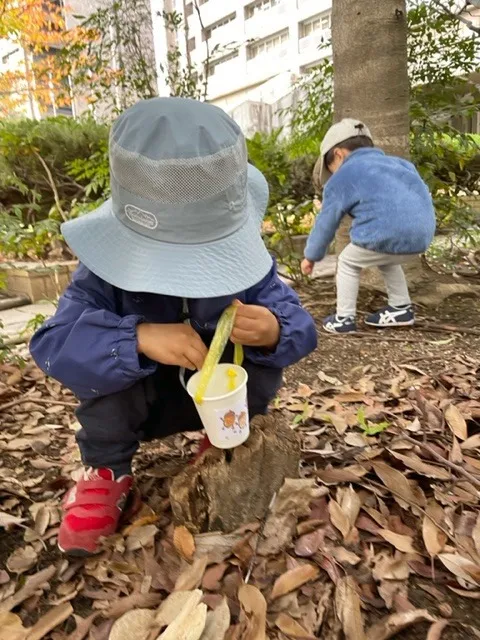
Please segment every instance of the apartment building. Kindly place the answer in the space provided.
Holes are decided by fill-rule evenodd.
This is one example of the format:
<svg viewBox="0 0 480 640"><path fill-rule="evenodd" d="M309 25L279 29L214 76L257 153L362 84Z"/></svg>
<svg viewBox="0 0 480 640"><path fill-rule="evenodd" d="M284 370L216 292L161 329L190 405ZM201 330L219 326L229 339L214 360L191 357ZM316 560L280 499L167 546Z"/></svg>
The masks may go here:
<svg viewBox="0 0 480 640"><path fill-rule="evenodd" d="M187 38L178 44L186 55L187 49L193 63L201 67L208 58L208 99L233 114L248 127L248 121L256 124L258 128L269 128L273 110L267 108L276 104L291 93L293 84L298 75L319 63L322 58L331 54L330 48L321 47L329 42L331 34L331 0L197 0L200 17L192 0L152 0L152 12L154 23L154 36L157 60L166 59L166 49L162 13L166 5L184 15L188 30ZM240 106L244 112L239 114Z"/></svg>

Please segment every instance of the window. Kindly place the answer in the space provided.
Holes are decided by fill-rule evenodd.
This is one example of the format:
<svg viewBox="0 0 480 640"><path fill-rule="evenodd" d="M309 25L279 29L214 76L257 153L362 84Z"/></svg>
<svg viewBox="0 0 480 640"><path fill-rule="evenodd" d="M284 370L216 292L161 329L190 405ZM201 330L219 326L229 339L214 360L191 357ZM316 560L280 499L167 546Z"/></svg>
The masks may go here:
<svg viewBox="0 0 480 640"><path fill-rule="evenodd" d="M245 18L249 19L262 12L267 11L276 6L283 4L284 0L256 0L245 7Z"/></svg>
<svg viewBox="0 0 480 640"><path fill-rule="evenodd" d="M210 0L199 0L199 4L200 6L207 3Z"/></svg>
<svg viewBox="0 0 480 640"><path fill-rule="evenodd" d="M205 29L203 35L203 40L207 40L211 38L213 33L218 29L234 21L236 17L236 13L234 12L215 23L206 28Z"/></svg>
<svg viewBox="0 0 480 640"><path fill-rule="evenodd" d="M185 15L187 18L193 15L193 8L194 10L193 4L194 3L190 2L189 3L185 5Z"/></svg>
<svg viewBox="0 0 480 640"><path fill-rule="evenodd" d="M188 43L188 52L190 53L195 50L196 44L195 37L191 37L193 38L189 38Z"/></svg>
<svg viewBox="0 0 480 640"><path fill-rule="evenodd" d="M273 50L281 48L289 39L289 33L287 28L287 30L280 32L262 40L260 40L252 44L247 47L247 59L253 59L259 56L272 52Z"/></svg>
<svg viewBox="0 0 480 640"><path fill-rule="evenodd" d="M331 13L327 13L319 14L305 21L300 24L300 38L307 37L314 33L319 31L323 31L331 28Z"/></svg>
<svg viewBox="0 0 480 640"><path fill-rule="evenodd" d="M208 75L209 77L214 75L217 67L221 66L221 65L238 57L239 53L237 50L212 62L210 62L208 70Z"/></svg>

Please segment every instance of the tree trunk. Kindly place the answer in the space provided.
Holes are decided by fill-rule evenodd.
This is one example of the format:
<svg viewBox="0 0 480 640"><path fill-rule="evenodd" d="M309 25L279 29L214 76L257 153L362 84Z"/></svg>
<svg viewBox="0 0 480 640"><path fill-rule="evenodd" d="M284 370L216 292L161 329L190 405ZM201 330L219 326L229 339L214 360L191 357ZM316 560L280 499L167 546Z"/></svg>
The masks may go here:
<svg viewBox="0 0 480 640"><path fill-rule="evenodd" d="M279 415L280 414L255 417L251 424L251 435L243 445L227 451L213 448L209 449L193 465L189 465L173 479L170 490L170 499L175 520L179 524L184 524L193 532L221 531L230 532L244 525L261 519L266 515L273 496L281 487L285 479L298 477L300 457L300 444L296 435Z"/></svg>
<svg viewBox="0 0 480 640"><path fill-rule="evenodd" d="M334 117L336 121L346 117L353 117L365 121L371 130L376 144L387 153L404 157L409 156L409 84L407 64L406 0L333 0L332 31L334 75Z"/></svg>

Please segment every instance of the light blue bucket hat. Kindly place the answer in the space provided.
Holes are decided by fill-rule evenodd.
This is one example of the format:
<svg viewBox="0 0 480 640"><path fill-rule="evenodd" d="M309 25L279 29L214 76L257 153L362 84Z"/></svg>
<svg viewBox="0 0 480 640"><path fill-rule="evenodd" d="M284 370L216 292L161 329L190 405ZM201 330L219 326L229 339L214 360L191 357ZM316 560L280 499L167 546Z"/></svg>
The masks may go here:
<svg viewBox="0 0 480 640"><path fill-rule="evenodd" d="M268 186L262 174L248 163L245 139L238 125L222 110L212 105L182 98L157 98L139 102L121 115L112 127L109 148L112 197L95 211L63 225L62 230L67 243L85 266L102 279L123 290L161 294L187 298L205 298L232 295L257 284L271 270L272 260L262 240L260 229L268 201Z"/></svg>

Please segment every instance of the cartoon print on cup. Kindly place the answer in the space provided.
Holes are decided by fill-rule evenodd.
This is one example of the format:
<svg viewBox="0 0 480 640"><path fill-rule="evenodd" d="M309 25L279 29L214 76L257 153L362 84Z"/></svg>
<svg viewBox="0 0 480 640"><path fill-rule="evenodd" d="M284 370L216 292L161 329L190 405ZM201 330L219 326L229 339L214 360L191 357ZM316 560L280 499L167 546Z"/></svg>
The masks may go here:
<svg viewBox="0 0 480 640"><path fill-rule="evenodd" d="M217 411L216 413L218 417L223 438L227 441L231 439L235 440L240 435L244 434L248 428L249 420L248 408L245 402L243 402L238 405L226 410L225 409Z"/></svg>
<svg viewBox="0 0 480 640"><path fill-rule="evenodd" d="M233 410L230 410L223 416L222 421L225 428L230 429L234 428L236 421L237 416Z"/></svg>
<svg viewBox="0 0 480 640"><path fill-rule="evenodd" d="M248 424L248 415L246 411L242 411L237 417L237 423L240 429L244 429Z"/></svg>

